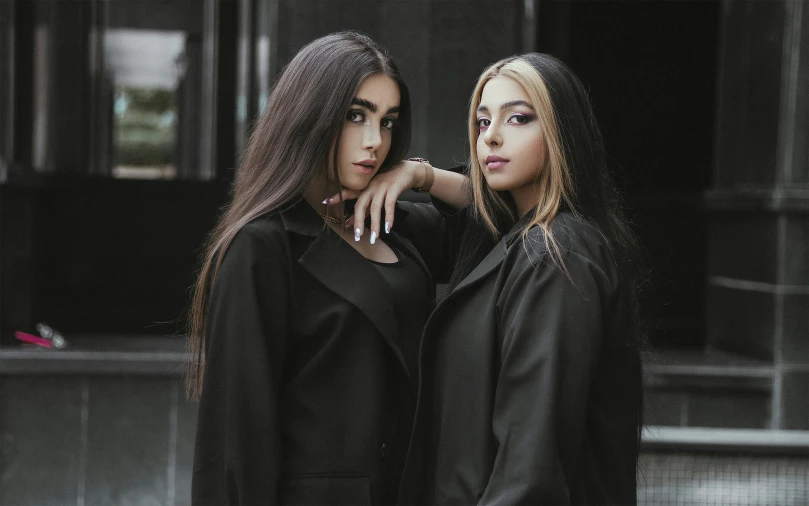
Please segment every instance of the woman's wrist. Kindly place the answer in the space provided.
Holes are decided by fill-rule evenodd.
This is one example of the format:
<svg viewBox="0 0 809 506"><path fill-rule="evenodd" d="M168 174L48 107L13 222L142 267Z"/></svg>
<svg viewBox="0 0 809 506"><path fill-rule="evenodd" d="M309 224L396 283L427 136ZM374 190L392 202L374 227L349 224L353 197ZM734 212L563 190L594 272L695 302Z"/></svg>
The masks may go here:
<svg viewBox="0 0 809 506"><path fill-rule="evenodd" d="M421 158L412 158L408 160L418 163L413 182L413 190L421 192L428 192L433 185L435 176L433 167L430 164L428 160Z"/></svg>

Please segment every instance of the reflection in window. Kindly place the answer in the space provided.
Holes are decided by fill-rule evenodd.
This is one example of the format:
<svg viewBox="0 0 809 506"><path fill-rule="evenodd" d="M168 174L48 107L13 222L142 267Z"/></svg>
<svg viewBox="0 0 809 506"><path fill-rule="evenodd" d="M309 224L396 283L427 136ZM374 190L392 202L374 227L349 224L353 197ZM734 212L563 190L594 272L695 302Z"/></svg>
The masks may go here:
<svg viewBox="0 0 809 506"><path fill-rule="evenodd" d="M159 179L174 179L178 174L178 120L180 105L180 91L185 73L185 34L181 32L148 30L110 29L105 32L104 39L104 51L108 80L113 90L113 103L112 176L118 178Z"/></svg>

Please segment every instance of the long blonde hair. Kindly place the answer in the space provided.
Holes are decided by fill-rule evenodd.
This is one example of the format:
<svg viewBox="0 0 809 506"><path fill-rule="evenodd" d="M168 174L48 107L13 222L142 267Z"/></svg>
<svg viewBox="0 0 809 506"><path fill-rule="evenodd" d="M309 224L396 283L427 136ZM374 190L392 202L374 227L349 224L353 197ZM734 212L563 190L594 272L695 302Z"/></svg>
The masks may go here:
<svg viewBox="0 0 809 506"><path fill-rule="evenodd" d="M643 247L624 214L620 197L607 168L603 140L586 90L580 81L566 65L552 56L536 53L528 53L497 62L482 72L472 96L469 112L470 171L474 221L464 229L456 265L450 283L450 288L455 286L488 254L495 242L511 229L517 219L508 193L494 191L486 184L477 156L478 127L476 123L477 111L485 85L495 77L507 77L522 85L533 104L543 130L546 149L545 161L537 174L536 183L541 190L536 209L521 231L524 243L530 228L537 226L542 228L551 258L567 274L560 249L551 229L551 222L562 209L571 210L576 218L587 222L602 235L620 273L629 311L631 340L636 348L644 347L647 335L646 316L646 295L649 278ZM642 409L638 413L638 439L642 422ZM642 398L640 383L634 394Z"/></svg>
<svg viewBox="0 0 809 506"><path fill-rule="evenodd" d="M532 103L542 127L546 152L544 163L537 174L535 183L540 190L536 208L521 231L524 244L530 228L537 226L542 229L551 260L567 274L561 250L550 224L562 209L571 211L578 220L586 221L602 235L624 282L633 316L633 334L638 345L646 340L644 295L649 278L643 247L624 214L620 197L607 168L603 140L586 89L572 71L560 60L546 54L529 53L502 60L490 66L481 74L470 101L469 125L471 196L474 220L463 232L456 264L449 286L455 287L488 253L497 241L512 228L517 220L509 193L492 190L485 181L477 156L477 111L485 85L496 77L507 77L521 84Z"/></svg>
<svg viewBox="0 0 809 506"><path fill-rule="evenodd" d="M502 233L495 215L505 213L513 214L502 196L487 185L477 155L477 142L480 134L477 124L477 112L484 88L489 81L496 77L506 77L514 80L522 86L533 104L542 128L546 150L545 160L536 177L535 183L540 190L540 196L532 218L522 230L523 239L534 225L543 229L549 252L560 267L564 268L559 247L549 224L557 214L563 202L567 203L571 211L575 213L573 202L574 188L553 103L546 83L539 71L530 63L521 57L512 57L493 64L481 74L471 98L469 112L470 172L474 209L478 219L483 222L496 241Z"/></svg>

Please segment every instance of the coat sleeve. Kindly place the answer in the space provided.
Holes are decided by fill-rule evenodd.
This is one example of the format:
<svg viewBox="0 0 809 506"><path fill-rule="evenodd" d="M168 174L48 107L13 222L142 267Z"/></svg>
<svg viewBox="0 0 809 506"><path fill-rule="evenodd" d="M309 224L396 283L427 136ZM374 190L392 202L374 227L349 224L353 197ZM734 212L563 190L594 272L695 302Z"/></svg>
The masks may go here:
<svg viewBox="0 0 809 506"><path fill-rule="evenodd" d="M494 401L492 429L498 445L490 478L479 504L514 505L518 504L553 505L570 504L569 487L585 436L585 423L590 383L602 340L604 299L609 291L607 275L589 259L571 253L563 261L570 278L549 258L529 259L524 253L507 279L498 306L500 313L501 363Z"/></svg>
<svg viewBox="0 0 809 506"><path fill-rule="evenodd" d="M208 313L206 367L199 408L192 483L192 505L269 505L278 503L278 485L281 472L281 442L279 422L279 400L286 339L289 332L289 268L283 240L276 240L253 224L249 224L240 231L225 254L213 289Z"/></svg>
<svg viewBox="0 0 809 506"><path fill-rule="evenodd" d="M464 225L467 220L468 208L457 210L442 202L433 198L430 203L421 203L400 201L398 205L407 212L407 230L405 234L413 243L423 258L435 282L440 283L446 283L449 279L456 260Z"/></svg>
<svg viewBox="0 0 809 506"><path fill-rule="evenodd" d="M449 279L457 257L461 237L463 229L466 224L470 206L463 209L456 209L434 197L424 195L417 200L400 199L396 206L408 213L405 222L406 229L404 233L413 243L423 258L433 278L435 283L446 283ZM457 166L445 170L456 173L465 174L467 169L465 166ZM401 223L393 227L401 227Z"/></svg>

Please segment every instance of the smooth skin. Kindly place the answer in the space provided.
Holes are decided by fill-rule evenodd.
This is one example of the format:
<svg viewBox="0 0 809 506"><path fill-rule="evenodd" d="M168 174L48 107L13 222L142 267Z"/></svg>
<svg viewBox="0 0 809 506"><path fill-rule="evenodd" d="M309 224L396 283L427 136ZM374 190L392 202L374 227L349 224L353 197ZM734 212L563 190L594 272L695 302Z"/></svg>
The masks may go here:
<svg viewBox="0 0 809 506"><path fill-rule="evenodd" d="M398 86L394 80L383 74L375 74L365 79L359 88L346 117L346 121L338 148L338 172L341 184L346 191L358 193L365 189L377 173L389 152L392 140L392 132L399 114L400 96ZM361 254L365 257L378 262L392 263L398 261L395 253L382 241L378 241L379 231L370 235L369 240L361 241L365 228L361 225L353 231L343 229L341 225L327 221L328 225ZM326 214L327 208L326 199L332 182L331 175L329 180L324 178L313 182L304 194L304 198L317 211Z"/></svg>
<svg viewBox="0 0 809 506"><path fill-rule="evenodd" d="M373 178L364 190L358 191L345 188L340 194L334 195L329 199L329 205L336 205L343 200L357 199L354 209L354 214L346 223L346 227L351 227L355 222L364 223L366 214L370 214L371 220L370 233L379 236L382 230L389 234L394 224L394 212L396 201L403 192L414 187L418 188L424 184L428 164L406 160ZM465 187L469 179L464 175L430 166L434 172L434 181L429 194L459 210L469 204Z"/></svg>
<svg viewBox="0 0 809 506"><path fill-rule="evenodd" d="M539 203L540 189L536 183L536 179L545 164L546 152L542 127L532 104L524 88L513 79L501 76L491 79L484 87L478 112L477 125L480 133L477 142L478 161L481 167L488 186L497 191L508 191L514 199L519 217L523 216Z"/></svg>
<svg viewBox="0 0 809 506"><path fill-rule="evenodd" d="M540 188L535 184L538 175L545 165L547 155L542 127L533 105L523 87L511 78L497 77L488 82L484 88L478 113L477 126L480 132L477 143L478 160L488 185L497 191L509 191L514 198L520 218L539 202ZM331 196L330 205L338 204L340 200L356 198L355 215L347 221L346 226L364 222L367 212L371 217L371 233L380 236L380 223L385 223L388 232L393 227L395 202L406 189L422 185L426 176L426 168L422 162L404 161L388 171L373 178L364 190L358 191L345 187L341 194ZM465 207L469 203L465 187L469 179L463 175L433 167L435 178L429 193L434 197L458 209ZM504 160L499 162L486 162L492 155Z"/></svg>

